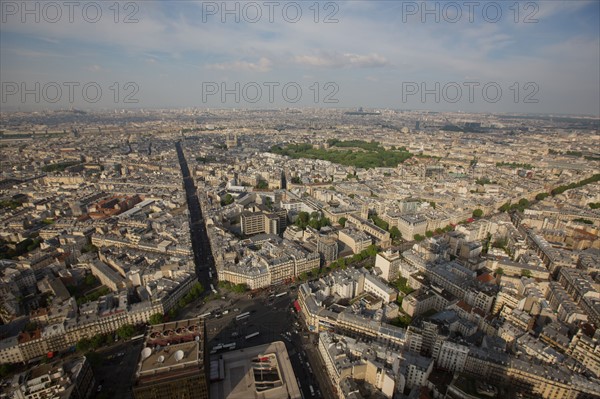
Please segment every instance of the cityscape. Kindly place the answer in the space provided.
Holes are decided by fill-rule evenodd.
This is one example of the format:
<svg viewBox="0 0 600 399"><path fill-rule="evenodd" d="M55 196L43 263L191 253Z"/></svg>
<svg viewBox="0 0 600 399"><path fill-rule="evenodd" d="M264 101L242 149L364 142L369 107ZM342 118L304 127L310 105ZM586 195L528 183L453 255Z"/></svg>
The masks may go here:
<svg viewBox="0 0 600 399"><path fill-rule="evenodd" d="M2 2L0 145L0 399L488 399L600 399L600 35L598 2L397 2L180 2L82 2ZM462 61L474 61L489 43L475 40L478 50L455 59L440 50L438 66L416 56L417 72L394 57L392 32L376 43L368 28L391 21L402 21L406 33L437 50L425 28L472 38L474 26L492 36L494 56L479 60L482 70L498 61L507 71L495 79L482 72L476 79ZM547 44L555 40L544 20L566 38L574 57L529 76L531 65L558 62L551 53L535 50L512 65L521 49L506 50L505 37ZM191 62L201 53L206 74L188 81ZM198 29L215 43L194 44L180 35ZM398 83L390 70L405 67L411 76ZM452 80L439 72L452 66L461 79ZM235 48L215 50L226 36ZM348 46L326 52L339 37ZM485 10L480 21L476 9L457 17L475 4ZM104 53L103 64L80 67ZM124 67L140 70L135 79L124 74ZM348 22L364 30L365 38L348 28ZM302 55L312 42L315 52Z"/></svg>

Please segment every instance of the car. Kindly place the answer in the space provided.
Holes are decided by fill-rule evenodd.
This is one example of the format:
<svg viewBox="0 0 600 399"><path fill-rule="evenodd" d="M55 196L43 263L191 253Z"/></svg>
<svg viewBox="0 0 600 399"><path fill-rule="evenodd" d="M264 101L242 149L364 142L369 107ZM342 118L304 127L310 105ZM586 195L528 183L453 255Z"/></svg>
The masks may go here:
<svg viewBox="0 0 600 399"><path fill-rule="evenodd" d="M237 312L241 309L237 308L234 308L233 311L235 312Z"/></svg>

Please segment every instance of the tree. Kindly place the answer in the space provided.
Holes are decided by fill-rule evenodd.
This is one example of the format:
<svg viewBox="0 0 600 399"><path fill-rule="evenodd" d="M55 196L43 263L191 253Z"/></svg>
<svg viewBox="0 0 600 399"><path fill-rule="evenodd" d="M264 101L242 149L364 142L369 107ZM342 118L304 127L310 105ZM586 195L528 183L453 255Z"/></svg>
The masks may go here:
<svg viewBox="0 0 600 399"><path fill-rule="evenodd" d="M392 240L394 240L402 238L402 235L397 226L392 226L389 232L390 232L390 236Z"/></svg>
<svg viewBox="0 0 600 399"><path fill-rule="evenodd" d="M541 201L545 199L545 198L551 194L547 193L544 192L542 193L537 194L535 198L537 201Z"/></svg>
<svg viewBox="0 0 600 399"><path fill-rule="evenodd" d="M12 371L13 367L12 364L4 364L0 365L0 378L4 378L9 375Z"/></svg>
<svg viewBox="0 0 600 399"><path fill-rule="evenodd" d="M120 339L127 339L131 337L135 334L135 327L131 324L126 324L118 328L116 332Z"/></svg>
<svg viewBox="0 0 600 399"><path fill-rule="evenodd" d="M521 272L521 276L526 277L532 277L532 274L530 270L526 269L522 269Z"/></svg>
<svg viewBox="0 0 600 399"><path fill-rule="evenodd" d="M257 184L255 188L260 189L268 189L269 186L267 181L263 180L260 180Z"/></svg>
<svg viewBox="0 0 600 399"><path fill-rule="evenodd" d="M434 233L432 231L428 230L425 235L427 235L425 236L429 238L433 237Z"/></svg>
<svg viewBox="0 0 600 399"><path fill-rule="evenodd" d="M341 217L340 219L339 217L338 223L343 227L345 227L346 221L347 223L347 218L343 217Z"/></svg>
<svg viewBox="0 0 600 399"><path fill-rule="evenodd" d="M228 193L223 197L223 200L221 200L221 205L224 206L231 204L234 202L234 199L232 195Z"/></svg>
<svg viewBox="0 0 600 399"><path fill-rule="evenodd" d="M473 217L478 218L482 217L483 215L483 211L480 209L475 209L473 212Z"/></svg>
<svg viewBox="0 0 600 399"><path fill-rule="evenodd" d="M151 315L149 319L149 323L152 325L161 324L164 322L164 318L163 314L159 313L158 313Z"/></svg>
<svg viewBox="0 0 600 399"><path fill-rule="evenodd" d="M500 267L499 267L495 270L495 274L497 275L501 275L500 276L504 275L504 270Z"/></svg>
<svg viewBox="0 0 600 399"><path fill-rule="evenodd" d="M85 285L90 286L94 285L95 284L97 280L95 276L91 273L87 275L86 276L84 280Z"/></svg>
<svg viewBox="0 0 600 399"><path fill-rule="evenodd" d="M507 212L510 208L510 202L507 202L503 204L498 210L501 212Z"/></svg>
<svg viewBox="0 0 600 399"><path fill-rule="evenodd" d="M76 345L76 349L81 352L87 352L91 347L91 343L89 339L84 337L78 341Z"/></svg>
<svg viewBox="0 0 600 399"><path fill-rule="evenodd" d="M415 234L413 238L415 239L413 240L420 242L418 241L422 241L425 237L424 237L419 234Z"/></svg>
<svg viewBox="0 0 600 399"><path fill-rule="evenodd" d="M273 202L271 198L269 197L265 197L265 200L264 205L270 210L274 209L273 208Z"/></svg>

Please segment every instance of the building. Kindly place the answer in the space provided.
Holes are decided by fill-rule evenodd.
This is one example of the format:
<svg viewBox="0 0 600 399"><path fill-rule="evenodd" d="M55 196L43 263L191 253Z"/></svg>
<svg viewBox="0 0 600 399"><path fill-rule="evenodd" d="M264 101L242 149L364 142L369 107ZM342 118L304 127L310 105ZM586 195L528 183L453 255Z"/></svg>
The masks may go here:
<svg viewBox="0 0 600 399"><path fill-rule="evenodd" d="M261 233L272 234L280 234L285 229L286 225L287 212L285 209L274 212L269 212L259 211L255 212L245 211L241 213L240 217L242 233L247 236Z"/></svg>
<svg viewBox="0 0 600 399"><path fill-rule="evenodd" d="M377 277L367 273L364 277L364 291L372 294L382 299L384 303L388 303L392 302L396 300L398 294L396 290L388 285Z"/></svg>
<svg viewBox="0 0 600 399"><path fill-rule="evenodd" d="M208 375L209 369L208 356L205 356L206 336L204 319L196 318L155 325L150 327L146 337L145 348L142 350L136 372L133 388L134 399L178 399L182 398L197 399L209 399Z"/></svg>
<svg viewBox="0 0 600 399"><path fill-rule="evenodd" d="M338 240L347 245L351 249L354 254L359 253L364 250L368 248L372 243L371 238L365 233L359 230L355 229L345 228L345 229L338 231Z"/></svg>
<svg viewBox="0 0 600 399"><path fill-rule="evenodd" d="M210 385L211 399L245 399L249 398L262 399L276 399L280 398L297 399L302 398L290 360L289 355L283 342L278 341L267 344L224 353L211 361L211 381L215 381Z"/></svg>
<svg viewBox="0 0 600 399"><path fill-rule="evenodd" d="M22 382L14 393L14 399L40 399L45 398L68 399L85 399L91 396L95 383L91 366L85 357L81 357L65 362L60 361L48 364L43 364L27 371L22 377Z"/></svg>
<svg viewBox="0 0 600 399"><path fill-rule="evenodd" d="M400 271L400 265L402 261L400 255L398 251L388 251L383 252L376 255L375 267L379 268L382 272L381 276L384 280L389 281L395 280L399 277Z"/></svg>
<svg viewBox="0 0 600 399"><path fill-rule="evenodd" d="M414 236L418 234L424 236L426 232L427 224L427 219L420 215L401 215L398 220L398 228L401 233L403 238L407 240L412 240Z"/></svg>
<svg viewBox="0 0 600 399"><path fill-rule="evenodd" d="M334 237L324 236L319 236L317 240L317 250L321 257L321 258L325 265L338 259L338 246L337 241Z"/></svg>

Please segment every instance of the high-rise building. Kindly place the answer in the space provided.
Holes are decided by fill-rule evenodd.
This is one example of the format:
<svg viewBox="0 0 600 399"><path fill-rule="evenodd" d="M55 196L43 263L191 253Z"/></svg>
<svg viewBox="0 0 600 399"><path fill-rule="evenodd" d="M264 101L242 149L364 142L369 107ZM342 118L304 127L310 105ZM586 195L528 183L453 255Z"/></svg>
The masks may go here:
<svg viewBox="0 0 600 399"><path fill-rule="evenodd" d="M133 391L135 399L209 399L208 377L209 365L209 359L205 352L206 338L204 319L196 318L150 326L146 339L145 346L141 353L137 368Z"/></svg>

